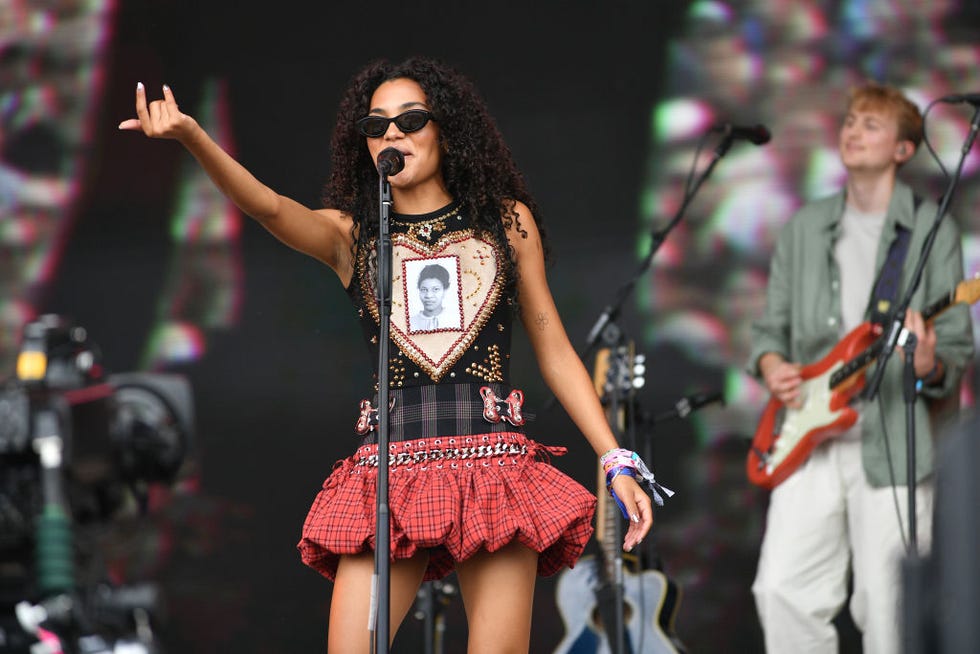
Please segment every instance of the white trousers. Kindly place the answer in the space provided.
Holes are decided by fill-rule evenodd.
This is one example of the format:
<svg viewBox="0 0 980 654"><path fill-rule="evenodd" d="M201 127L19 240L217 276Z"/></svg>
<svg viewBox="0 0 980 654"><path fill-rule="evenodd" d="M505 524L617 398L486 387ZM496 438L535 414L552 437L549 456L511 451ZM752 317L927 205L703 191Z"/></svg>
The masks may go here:
<svg viewBox="0 0 980 654"><path fill-rule="evenodd" d="M901 533L907 530L908 487L897 487L898 513L892 487L874 488L867 483L862 466L860 439L843 437L818 446L804 465L772 491L757 575L752 588L768 654L837 653L839 639L832 621L846 600L848 570L854 575L850 612L862 634L864 654L901 654L902 630L899 619L902 596L901 562L905 554ZM931 533L933 496L932 483L919 483L916 495L918 550L921 556L927 552Z"/></svg>

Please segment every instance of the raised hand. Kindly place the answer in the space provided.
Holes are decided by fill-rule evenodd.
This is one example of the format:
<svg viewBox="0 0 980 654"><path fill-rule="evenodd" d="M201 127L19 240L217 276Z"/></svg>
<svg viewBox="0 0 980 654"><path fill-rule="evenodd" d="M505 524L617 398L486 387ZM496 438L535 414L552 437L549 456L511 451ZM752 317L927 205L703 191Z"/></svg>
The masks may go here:
<svg viewBox="0 0 980 654"><path fill-rule="evenodd" d="M172 91L167 84L163 86L163 100L157 100L147 104L146 91L142 83L138 83L136 91L136 111L138 118L125 120L119 124L119 130L142 130L147 137L173 139L183 142L190 138L200 129L196 121L191 117L180 112Z"/></svg>
<svg viewBox="0 0 980 654"><path fill-rule="evenodd" d="M146 89L139 83L136 90L136 111L138 118L125 120L119 124L119 130L142 131L147 137L177 140L197 161L218 189L244 213L258 221L282 242L327 264L340 276L345 285L349 282L352 268L349 258L351 247L351 220L334 209L316 211L279 194L261 182L216 143L194 119L180 111L172 91L168 86L163 86L163 99L147 103Z"/></svg>

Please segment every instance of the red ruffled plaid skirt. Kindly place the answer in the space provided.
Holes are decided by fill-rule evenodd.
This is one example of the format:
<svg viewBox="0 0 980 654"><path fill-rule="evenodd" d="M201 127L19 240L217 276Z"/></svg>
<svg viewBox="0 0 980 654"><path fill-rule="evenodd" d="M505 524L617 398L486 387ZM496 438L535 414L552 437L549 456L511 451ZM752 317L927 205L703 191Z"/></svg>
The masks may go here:
<svg viewBox="0 0 980 654"><path fill-rule="evenodd" d="M563 455L565 448L544 447L519 433L500 433L412 440L390 443L389 469L390 549L392 560L410 558L422 549L430 552L425 580L442 579L460 562L481 550L493 552L516 540L539 553L538 575L548 576L576 562L591 535L596 499L590 492L548 462L548 455ZM340 555L373 551L375 542L375 514L377 467L377 445L364 445L352 457L339 461L309 510L298 547L305 563L331 579L335 578Z"/></svg>

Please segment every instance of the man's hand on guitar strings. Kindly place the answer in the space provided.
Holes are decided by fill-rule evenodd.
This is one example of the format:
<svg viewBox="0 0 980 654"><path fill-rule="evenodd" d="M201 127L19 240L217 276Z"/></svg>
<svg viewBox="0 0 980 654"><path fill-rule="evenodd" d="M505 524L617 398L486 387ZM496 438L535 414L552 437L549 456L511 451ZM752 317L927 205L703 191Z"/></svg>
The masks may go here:
<svg viewBox="0 0 980 654"><path fill-rule="evenodd" d="M801 372L803 365L786 361L779 355L775 353L767 353L760 358L759 367L766 386L770 393L786 406L796 409L802 406L800 395L802 381Z"/></svg>

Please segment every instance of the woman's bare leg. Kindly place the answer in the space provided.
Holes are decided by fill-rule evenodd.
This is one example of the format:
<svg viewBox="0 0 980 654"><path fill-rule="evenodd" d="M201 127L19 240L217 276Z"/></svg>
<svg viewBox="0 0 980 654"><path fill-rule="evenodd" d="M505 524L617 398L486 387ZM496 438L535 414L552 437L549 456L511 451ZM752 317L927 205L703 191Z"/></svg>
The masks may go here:
<svg viewBox="0 0 980 654"><path fill-rule="evenodd" d="M481 551L469 559L458 564L456 569L467 617L469 631L468 654L526 654L529 649L531 618L538 554L515 540L495 553Z"/></svg>
<svg viewBox="0 0 980 654"><path fill-rule="evenodd" d="M372 634L368 629L372 577L374 573L374 554L369 552L364 554L341 557L334 586L331 602L328 632L328 654L366 654L371 650ZM390 574L390 635L392 640L398 628L414 601L422 580L428 560L428 554L423 552L410 559L392 562Z"/></svg>

